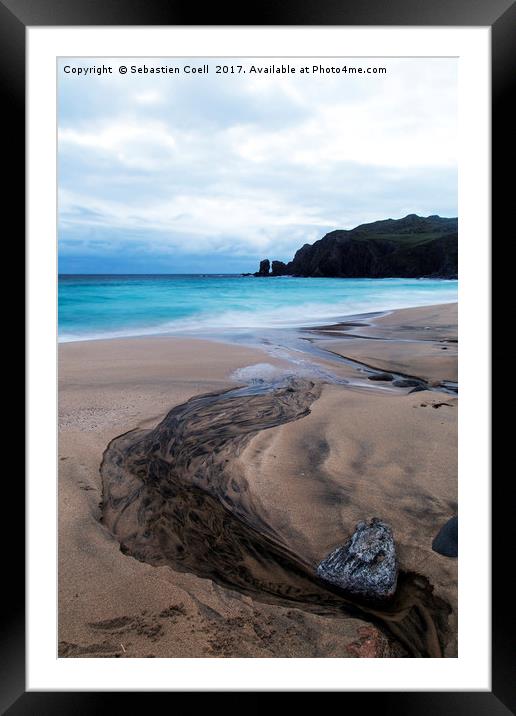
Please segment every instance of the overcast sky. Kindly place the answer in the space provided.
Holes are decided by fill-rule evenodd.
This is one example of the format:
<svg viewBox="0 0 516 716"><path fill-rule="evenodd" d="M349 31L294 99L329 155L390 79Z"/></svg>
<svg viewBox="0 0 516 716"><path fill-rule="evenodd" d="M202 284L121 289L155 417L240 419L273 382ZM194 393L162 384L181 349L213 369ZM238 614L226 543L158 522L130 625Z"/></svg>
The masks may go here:
<svg viewBox="0 0 516 716"><path fill-rule="evenodd" d="M218 75L213 72L221 60L211 61L209 75L119 75L117 66L203 64L192 60L138 60L59 61L59 270L64 273L238 272L255 270L261 258L289 260L302 244L315 241L329 231L384 218L399 218L409 213L457 216L456 102L457 98L457 67L454 59L339 59L324 64L387 67L387 74ZM113 65L113 75L83 77L62 72L65 65L80 66ZM225 63L266 66L273 60L232 60ZM295 66L319 64L319 60L289 60Z"/></svg>

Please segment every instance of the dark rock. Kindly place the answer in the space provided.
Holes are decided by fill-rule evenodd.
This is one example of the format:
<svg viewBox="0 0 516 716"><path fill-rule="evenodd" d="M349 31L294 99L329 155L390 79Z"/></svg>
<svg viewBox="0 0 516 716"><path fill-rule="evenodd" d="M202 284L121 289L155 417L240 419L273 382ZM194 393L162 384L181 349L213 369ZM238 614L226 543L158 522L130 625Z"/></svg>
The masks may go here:
<svg viewBox="0 0 516 716"><path fill-rule="evenodd" d="M376 373L368 376L368 379L372 381L391 381L393 380L393 376L388 373L382 372L380 373Z"/></svg>
<svg viewBox="0 0 516 716"><path fill-rule="evenodd" d="M449 521L444 524L432 542L432 549L436 552L444 556L457 558L458 554L458 516L453 516Z"/></svg>
<svg viewBox="0 0 516 716"><path fill-rule="evenodd" d="M317 574L324 580L348 592L373 600L389 598L396 592L398 568L395 545L390 526L373 517L369 526L363 522L358 523L350 540L330 553L317 567Z"/></svg>
<svg viewBox="0 0 516 716"><path fill-rule="evenodd" d="M437 216L422 217L412 214L397 220L389 219L361 225L349 230L334 230L313 244L306 244L297 251L292 261L285 265L285 271L288 275L318 277L427 277L447 279L457 278L458 264L458 218L444 218Z"/></svg>
<svg viewBox="0 0 516 716"><path fill-rule="evenodd" d="M256 276L268 276L270 271L270 263L269 259L265 259L261 261L260 262L259 271L254 274Z"/></svg>
<svg viewBox="0 0 516 716"><path fill-rule="evenodd" d="M398 387L420 387L422 382L416 379L404 378L400 378L393 381L393 386Z"/></svg>
<svg viewBox="0 0 516 716"><path fill-rule="evenodd" d="M283 276L288 274L287 266L283 261L273 260L272 263L272 272L271 272L273 276Z"/></svg>

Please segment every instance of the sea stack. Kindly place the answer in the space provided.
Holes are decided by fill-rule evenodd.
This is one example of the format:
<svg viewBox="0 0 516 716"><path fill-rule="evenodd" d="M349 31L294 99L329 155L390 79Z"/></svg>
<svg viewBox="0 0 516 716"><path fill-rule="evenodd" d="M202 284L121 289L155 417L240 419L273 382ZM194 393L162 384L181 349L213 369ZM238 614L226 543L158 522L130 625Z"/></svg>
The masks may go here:
<svg viewBox="0 0 516 716"><path fill-rule="evenodd" d="M270 272L270 263L269 259L265 259L261 261L260 260L259 271L254 274L256 276L268 276Z"/></svg>
<svg viewBox="0 0 516 716"><path fill-rule="evenodd" d="M283 276L288 274L288 270L287 266L284 262L277 260L272 260L272 271L271 276Z"/></svg>

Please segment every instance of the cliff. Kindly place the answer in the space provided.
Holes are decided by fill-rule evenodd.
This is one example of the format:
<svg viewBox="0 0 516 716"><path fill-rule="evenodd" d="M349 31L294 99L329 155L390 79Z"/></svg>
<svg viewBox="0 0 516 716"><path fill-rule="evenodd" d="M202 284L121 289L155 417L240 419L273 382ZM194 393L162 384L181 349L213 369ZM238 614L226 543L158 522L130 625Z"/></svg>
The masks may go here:
<svg viewBox="0 0 516 716"><path fill-rule="evenodd" d="M379 278L392 277L422 277L457 278L458 218L444 218L434 215L425 218L412 214L398 220L388 219L358 226L350 230L334 230L313 244L306 244L297 251L292 261L286 264L280 261L273 261L271 274L268 259L261 262L259 272L254 275L267 276L289 275L311 277Z"/></svg>

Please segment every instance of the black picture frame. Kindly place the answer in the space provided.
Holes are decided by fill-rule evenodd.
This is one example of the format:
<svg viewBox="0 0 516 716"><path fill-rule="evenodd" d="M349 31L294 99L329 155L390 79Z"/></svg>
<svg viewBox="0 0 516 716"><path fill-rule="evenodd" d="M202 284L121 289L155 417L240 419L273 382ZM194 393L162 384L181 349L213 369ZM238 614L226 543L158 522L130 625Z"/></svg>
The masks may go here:
<svg viewBox="0 0 516 716"><path fill-rule="evenodd" d="M3 189L4 205L14 218L12 232L21 239L24 215L25 163L25 33L28 26L176 25L319 25L456 26L490 26L492 35L492 124L493 218L492 235L502 240L503 218L512 207L513 181L506 180L513 168L509 149L514 132L509 104L511 75L514 71L516 6L511 0L372 0L351 2L340 0L264 0L258 4L243 3L239 5L185 3L171 0L0 0L0 85L3 98L2 109L5 166L9 168L9 181ZM492 557L493 579L492 608L492 692L347 692L341 695L347 708L358 698L358 708L378 708L382 714L417 714L422 716L440 714L501 716L516 712L516 640L514 630L512 595L505 557L514 562L506 547L514 542L511 536L513 505L505 496L506 483L493 481ZM92 713L119 706L122 693L25 692L25 586L23 533L18 525L15 536L3 550L4 572L10 578L3 591L7 601L1 616L0 707L2 713L19 714ZM3 507L17 505L18 520L25 502L23 482L18 470L10 477L4 474L9 495ZM504 444L504 429L501 424L493 439L493 456ZM131 707L137 709L150 694L130 693ZM492 302L497 306L496 285ZM168 698L174 694L151 694Z"/></svg>

